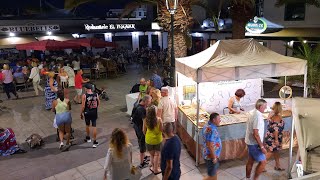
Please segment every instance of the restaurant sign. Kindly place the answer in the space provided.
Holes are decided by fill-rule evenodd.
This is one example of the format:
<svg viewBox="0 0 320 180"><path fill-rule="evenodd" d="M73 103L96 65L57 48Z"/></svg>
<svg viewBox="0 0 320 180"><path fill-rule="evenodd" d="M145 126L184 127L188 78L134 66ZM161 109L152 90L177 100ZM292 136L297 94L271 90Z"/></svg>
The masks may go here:
<svg viewBox="0 0 320 180"><path fill-rule="evenodd" d="M256 34L260 34L266 31L267 27L267 23L261 18L255 17L254 18L253 20L248 22L245 28L246 28L246 29L249 33Z"/></svg>
<svg viewBox="0 0 320 180"><path fill-rule="evenodd" d="M102 24L98 25L90 24L84 24L85 30L89 31L94 30L134 30L136 29L136 25L134 24Z"/></svg>
<svg viewBox="0 0 320 180"><path fill-rule="evenodd" d="M26 24L28 25L20 26L0 26L0 32L34 32L51 31L58 31L60 30L60 26L58 25L42 25L30 24Z"/></svg>

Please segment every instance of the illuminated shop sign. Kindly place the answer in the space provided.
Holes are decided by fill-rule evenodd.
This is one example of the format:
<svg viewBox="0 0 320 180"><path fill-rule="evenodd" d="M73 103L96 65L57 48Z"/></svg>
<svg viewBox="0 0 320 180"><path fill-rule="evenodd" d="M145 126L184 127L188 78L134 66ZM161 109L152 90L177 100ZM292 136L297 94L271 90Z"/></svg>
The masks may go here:
<svg viewBox="0 0 320 180"><path fill-rule="evenodd" d="M253 20L248 22L245 28L246 28L246 30L250 33L256 34L260 34L267 30L267 24L262 18L254 17L254 19Z"/></svg>
<svg viewBox="0 0 320 180"><path fill-rule="evenodd" d="M84 24L85 30L89 31L94 30L134 30L136 29L136 25L134 24L102 24L98 25L90 24Z"/></svg>
<svg viewBox="0 0 320 180"><path fill-rule="evenodd" d="M52 31L58 31L60 30L60 26L58 25L43 25L27 24L29 25L19 26L0 26L0 32L33 32Z"/></svg>

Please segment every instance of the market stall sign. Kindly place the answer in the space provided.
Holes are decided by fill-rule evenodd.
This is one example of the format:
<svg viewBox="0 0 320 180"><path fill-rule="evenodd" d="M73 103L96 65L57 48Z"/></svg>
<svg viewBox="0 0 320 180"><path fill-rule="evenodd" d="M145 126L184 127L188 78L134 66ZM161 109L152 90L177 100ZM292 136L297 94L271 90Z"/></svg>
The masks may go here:
<svg viewBox="0 0 320 180"><path fill-rule="evenodd" d="M267 24L263 19L256 17L255 16L253 20L248 22L245 28L246 28L247 31L254 34L260 34L264 32L264 30L265 32L267 28Z"/></svg>
<svg viewBox="0 0 320 180"><path fill-rule="evenodd" d="M90 24L84 24L85 30L89 31L94 30L134 30L136 29L136 25L134 24L102 24L98 25Z"/></svg>
<svg viewBox="0 0 320 180"><path fill-rule="evenodd" d="M58 31L60 30L60 26L58 25L42 25L28 24L30 25L20 26L0 26L0 32L33 32L52 31Z"/></svg>

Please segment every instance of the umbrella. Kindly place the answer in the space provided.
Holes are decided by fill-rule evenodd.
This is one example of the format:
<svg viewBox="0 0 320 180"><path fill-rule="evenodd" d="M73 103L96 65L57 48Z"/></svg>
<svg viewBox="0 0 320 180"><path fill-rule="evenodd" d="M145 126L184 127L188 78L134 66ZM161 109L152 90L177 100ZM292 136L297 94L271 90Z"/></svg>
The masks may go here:
<svg viewBox="0 0 320 180"><path fill-rule="evenodd" d="M76 39L65 41L66 42L75 43L80 45L84 47L89 47L100 48L111 47L115 47L114 43L108 42L95 38L79 38L81 39Z"/></svg>
<svg viewBox="0 0 320 180"><path fill-rule="evenodd" d="M16 49L19 50L39 50L43 51L46 50L50 50L54 51L57 50L72 49L76 49L80 48L80 45L74 43L58 41L54 40L41 40L43 41L38 41L24 44L20 44L16 45Z"/></svg>

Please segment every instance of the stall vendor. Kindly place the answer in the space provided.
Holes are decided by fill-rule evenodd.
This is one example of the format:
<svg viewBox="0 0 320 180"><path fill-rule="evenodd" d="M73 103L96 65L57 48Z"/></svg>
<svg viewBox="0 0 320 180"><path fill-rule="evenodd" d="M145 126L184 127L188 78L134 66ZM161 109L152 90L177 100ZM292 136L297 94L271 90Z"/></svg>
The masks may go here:
<svg viewBox="0 0 320 180"><path fill-rule="evenodd" d="M240 114L242 110L243 112L244 110L241 105L240 100L241 98L245 96L245 91L243 89L239 89L235 92L235 96L231 97L230 97L228 105L229 113L232 114Z"/></svg>

